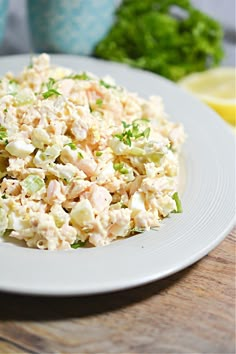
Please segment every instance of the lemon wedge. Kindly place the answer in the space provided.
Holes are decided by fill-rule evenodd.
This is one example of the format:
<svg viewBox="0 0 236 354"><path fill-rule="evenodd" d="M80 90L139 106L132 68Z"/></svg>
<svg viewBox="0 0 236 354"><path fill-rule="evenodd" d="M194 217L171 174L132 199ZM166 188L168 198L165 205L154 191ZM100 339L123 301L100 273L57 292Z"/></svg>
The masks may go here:
<svg viewBox="0 0 236 354"><path fill-rule="evenodd" d="M222 118L233 125L236 125L236 68L226 67L219 67L221 68L212 69L199 73L190 74L178 82L181 86L194 94L216 111Z"/></svg>

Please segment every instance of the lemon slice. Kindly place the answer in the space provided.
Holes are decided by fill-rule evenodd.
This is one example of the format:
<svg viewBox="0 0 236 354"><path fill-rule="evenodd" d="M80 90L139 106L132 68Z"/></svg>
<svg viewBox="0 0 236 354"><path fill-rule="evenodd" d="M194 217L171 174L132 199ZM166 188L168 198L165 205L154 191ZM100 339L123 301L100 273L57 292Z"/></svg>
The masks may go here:
<svg viewBox="0 0 236 354"><path fill-rule="evenodd" d="M220 67L222 68L211 69L200 73L190 74L178 82L183 87L199 97L203 101L209 105L212 108L228 122L235 126L236 122L236 68L226 67L227 68Z"/></svg>

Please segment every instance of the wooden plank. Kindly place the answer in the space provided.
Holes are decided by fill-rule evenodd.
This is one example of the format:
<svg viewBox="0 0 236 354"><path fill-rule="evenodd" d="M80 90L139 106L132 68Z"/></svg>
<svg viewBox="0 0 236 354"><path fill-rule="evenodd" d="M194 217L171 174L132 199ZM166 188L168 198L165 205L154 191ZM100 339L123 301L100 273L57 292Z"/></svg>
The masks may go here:
<svg viewBox="0 0 236 354"><path fill-rule="evenodd" d="M43 298L4 294L0 293L0 353L119 353L220 353L235 354L235 244L236 228L219 246L206 257L191 267L168 278L137 288L117 293L86 297Z"/></svg>

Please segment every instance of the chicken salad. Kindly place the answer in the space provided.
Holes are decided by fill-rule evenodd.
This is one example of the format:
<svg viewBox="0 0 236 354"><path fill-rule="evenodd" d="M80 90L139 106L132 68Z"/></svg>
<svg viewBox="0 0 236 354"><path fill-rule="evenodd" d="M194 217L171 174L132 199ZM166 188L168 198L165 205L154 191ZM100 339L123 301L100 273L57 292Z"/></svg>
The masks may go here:
<svg viewBox="0 0 236 354"><path fill-rule="evenodd" d="M178 194L179 154L185 138L183 126L169 121L164 109L162 99L154 96L147 100L120 87L110 78L101 79L90 73L75 73L71 70L51 65L50 58L46 53L32 59L32 64L15 77L9 72L1 79L0 86L0 235L22 240L30 247L51 250L77 248L83 246L86 242L96 246L106 245L118 238L129 236L148 229L159 227L161 220L172 212L181 212L181 204Z"/></svg>

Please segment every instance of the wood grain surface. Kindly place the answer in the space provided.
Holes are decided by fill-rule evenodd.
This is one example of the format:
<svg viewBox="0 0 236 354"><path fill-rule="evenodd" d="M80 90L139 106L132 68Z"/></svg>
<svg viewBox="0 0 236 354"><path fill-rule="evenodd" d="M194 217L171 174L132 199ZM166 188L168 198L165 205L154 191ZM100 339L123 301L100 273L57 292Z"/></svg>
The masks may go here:
<svg viewBox="0 0 236 354"><path fill-rule="evenodd" d="M148 353L209 353L231 354L235 353L235 243L236 229L235 228L218 247L202 260L185 270L163 280L130 290L110 294L85 297L65 297L61 298L24 296L0 293L0 353Z"/></svg>

